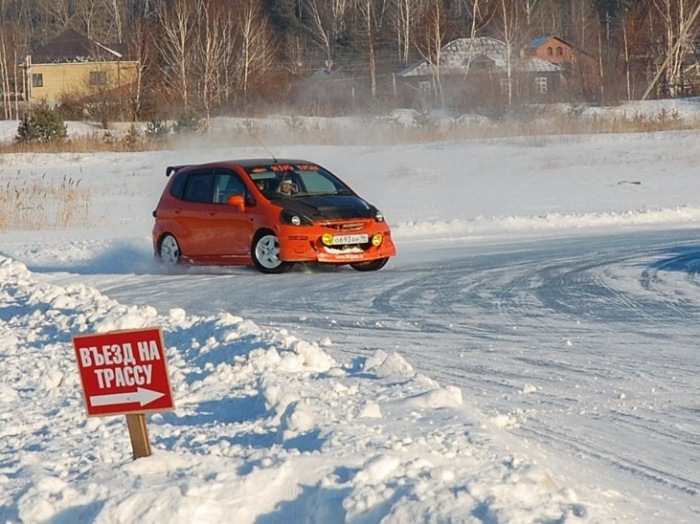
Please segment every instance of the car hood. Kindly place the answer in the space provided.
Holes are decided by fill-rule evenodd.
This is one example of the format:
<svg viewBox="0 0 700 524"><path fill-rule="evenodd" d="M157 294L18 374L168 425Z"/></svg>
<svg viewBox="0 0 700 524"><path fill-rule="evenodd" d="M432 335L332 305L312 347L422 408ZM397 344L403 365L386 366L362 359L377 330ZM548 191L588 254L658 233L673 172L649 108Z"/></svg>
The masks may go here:
<svg viewBox="0 0 700 524"><path fill-rule="evenodd" d="M353 195L322 195L318 196L303 196L285 199L276 203L289 211L306 217L314 221L323 220L355 219L374 218L376 215L376 208L357 196Z"/></svg>

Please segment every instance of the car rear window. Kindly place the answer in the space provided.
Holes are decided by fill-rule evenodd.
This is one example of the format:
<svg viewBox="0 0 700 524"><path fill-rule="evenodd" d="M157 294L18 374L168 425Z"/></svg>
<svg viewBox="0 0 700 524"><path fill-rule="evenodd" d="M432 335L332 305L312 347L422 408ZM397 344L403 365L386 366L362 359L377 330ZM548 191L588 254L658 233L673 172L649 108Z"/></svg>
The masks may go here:
<svg viewBox="0 0 700 524"><path fill-rule="evenodd" d="M173 180L169 191L172 196L178 199L182 199L182 195L184 184L185 176L181 174L180 176L176 174Z"/></svg>

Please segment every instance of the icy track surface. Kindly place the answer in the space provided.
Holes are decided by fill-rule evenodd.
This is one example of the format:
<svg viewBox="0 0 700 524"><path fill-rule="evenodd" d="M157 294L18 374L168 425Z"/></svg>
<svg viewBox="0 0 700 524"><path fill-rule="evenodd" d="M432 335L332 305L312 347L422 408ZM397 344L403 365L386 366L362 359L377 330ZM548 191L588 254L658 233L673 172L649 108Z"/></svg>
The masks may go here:
<svg viewBox="0 0 700 524"><path fill-rule="evenodd" d="M342 453L362 453L355 439L383 438L392 451L408 446L416 432L443 443L426 451L443 457L430 465L401 463L391 451L367 462L341 461L327 479L296 479L301 483L341 490L322 499L329 505L339 496L348 521L371 522L379 515L414 518L421 512L401 498L429 488L412 483L426 473L438 505L444 494L431 482L469 491L460 474L501 485L507 504L491 491L480 501L450 502L442 517L471 514L486 522L523 522L567 516L575 521L694 522L700 518L700 370L697 333L700 314L700 243L697 229L608 235L583 234L518 242L422 242L402 245L402 255L377 274L360 274L351 270L298 266L286 275L264 276L249 268L189 268L165 275L150 259L149 244L105 244L96 260L64 265L38 260L31 268L37 279L59 286L89 285L119 303L143 307L130 316L171 312L162 319L171 342L182 348L174 363L186 412L159 418L165 447L198 453L198 446L219 437L216 453L227 456L230 446L252 444L245 432L221 436L189 434L182 417L198 424L233 424L266 435L261 442L300 452L340 447ZM351 436L346 425L335 431L331 407L306 409L302 383L276 375L280 366L286 370L321 373L328 389L323 402L349 402L359 420L381 419L390 412L412 426L363 424L359 435ZM467 460L479 473L449 469L450 457L473 452L473 444L490 443L497 433L500 449ZM449 409L469 406L469 424L453 428ZM358 517L378 500L383 500L384 510L366 521ZM349 483L363 467L382 480ZM76 383L67 376L45 378L47 390L62 382ZM263 464L291 460L257 451ZM266 421L241 420L233 413L242 410ZM266 371L257 381L236 368ZM106 431L114 422L91 421L89 427ZM510 471L483 469L493 459ZM347 399L368 387L358 406ZM512 497L522 489L528 502L512 503ZM107 327L123 328L139 321L115 321ZM299 485L283 496L299 501ZM551 481L555 495L536 492ZM9 250L31 259L18 244ZM329 422L331 429L319 431L318 420ZM47 316L61 305L43 306ZM484 423L495 432L483 437ZM519 463L519 452L533 462ZM406 473L412 467L432 472ZM219 400L204 399L214 391ZM212 392L200 388L217 383ZM228 387L244 388L233 395ZM77 399L70 408L80 412Z"/></svg>

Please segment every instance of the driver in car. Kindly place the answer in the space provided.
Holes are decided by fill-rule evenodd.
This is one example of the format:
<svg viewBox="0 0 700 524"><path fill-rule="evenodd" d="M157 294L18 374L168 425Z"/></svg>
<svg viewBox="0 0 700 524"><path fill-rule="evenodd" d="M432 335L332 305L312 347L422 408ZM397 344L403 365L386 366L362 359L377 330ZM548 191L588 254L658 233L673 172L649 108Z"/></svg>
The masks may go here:
<svg viewBox="0 0 700 524"><path fill-rule="evenodd" d="M289 196L298 193L299 189L297 185L289 178L283 179L278 188L277 191L285 196Z"/></svg>

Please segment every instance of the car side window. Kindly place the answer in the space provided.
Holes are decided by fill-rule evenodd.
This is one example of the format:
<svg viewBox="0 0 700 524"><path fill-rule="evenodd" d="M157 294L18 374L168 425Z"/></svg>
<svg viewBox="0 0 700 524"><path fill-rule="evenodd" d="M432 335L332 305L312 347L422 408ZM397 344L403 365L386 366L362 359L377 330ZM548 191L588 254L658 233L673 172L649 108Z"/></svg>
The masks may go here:
<svg viewBox="0 0 700 524"><path fill-rule="evenodd" d="M207 174L191 174L186 180L183 196L183 200L193 202L208 203L212 203L212 189L213 175Z"/></svg>
<svg viewBox="0 0 700 524"><path fill-rule="evenodd" d="M236 173L215 173L214 192L214 202L219 203L227 203L229 197L235 195L246 196L246 187Z"/></svg>

